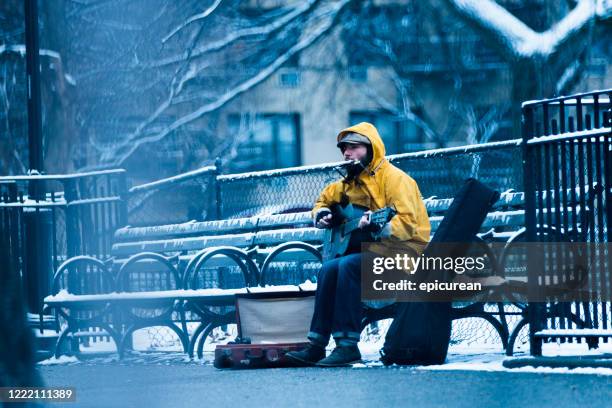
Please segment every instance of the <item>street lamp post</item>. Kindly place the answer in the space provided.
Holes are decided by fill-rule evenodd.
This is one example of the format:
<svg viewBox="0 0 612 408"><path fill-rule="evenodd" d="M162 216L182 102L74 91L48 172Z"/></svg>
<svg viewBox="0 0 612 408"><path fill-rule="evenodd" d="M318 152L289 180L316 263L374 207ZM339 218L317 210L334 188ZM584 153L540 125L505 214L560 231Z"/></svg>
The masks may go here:
<svg viewBox="0 0 612 408"><path fill-rule="evenodd" d="M38 16L38 9L37 0L25 0L25 24L26 58L28 117L29 166L31 171L40 173L44 172L43 159L42 129L41 118L40 66L39 57ZM39 198L43 188L38 183L30 183L30 189L29 194L35 198Z"/></svg>
<svg viewBox="0 0 612 408"><path fill-rule="evenodd" d="M25 253L23 276L23 285L26 296L29 311L35 313L42 313L42 299L49 294L51 277L53 273L51 260L52 224L53 223L51 210L35 206L35 211L23 212L23 220L25 228ZM25 24L28 122L29 162L30 174L42 174L44 170L44 159L42 137L41 100L39 45L38 20L38 0L25 0ZM31 179L28 185L29 200L45 201L46 190L43 180Z"/></svg>

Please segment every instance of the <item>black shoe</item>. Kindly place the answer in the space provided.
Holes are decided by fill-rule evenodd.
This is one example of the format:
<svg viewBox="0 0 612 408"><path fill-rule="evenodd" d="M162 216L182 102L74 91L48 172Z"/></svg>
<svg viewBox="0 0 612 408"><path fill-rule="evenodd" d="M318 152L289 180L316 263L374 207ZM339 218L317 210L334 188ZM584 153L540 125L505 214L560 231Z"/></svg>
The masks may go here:
<svg viewBox="0 0 612 408"><path fill-rule="evenodd" d="M316 365L322 367L339 367L348 366L352 364L357 363L361 361L361 355L357 345L353 346L339 346L335 348L329 356L319 361Z"/></svg>
<svg viewBox="0 0 612 408"><path fill-rule="evenodd" d="M322 347L313 344L309 344L303 349L299 351L294 351L286 353L285 357L286 356L288 360L298 363L301 365L313 365L325 357L325 349Z"/></svg>

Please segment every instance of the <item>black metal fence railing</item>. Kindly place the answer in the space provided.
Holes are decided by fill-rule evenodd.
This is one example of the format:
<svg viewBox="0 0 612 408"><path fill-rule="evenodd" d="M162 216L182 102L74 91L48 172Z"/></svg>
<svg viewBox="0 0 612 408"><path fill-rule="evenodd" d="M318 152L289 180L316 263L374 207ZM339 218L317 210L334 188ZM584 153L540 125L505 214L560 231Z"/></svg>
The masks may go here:
<svg viewBox="0 0 612 408"><path fill-rule="evenodd" d="M477 177L493 187L502 191L522 186L521 139L461 147L440 149L389 156L390 161L413 177L419 185L423 197L451 197L467 177ZM221 176L217 177L219 196L220 218L249 216L264 213L277 213L302 211L311 209L319 193L325 185L341 177L334 169L340 162L323 165L310 166Z"/></svg>
<svg viewBox="0 0 612 408"><path fill-rule="evenodd" d="M601 339L608 340L605 330L612 329L612 304L601 300L610 299L612 288L612 277L607 246L612 216L609 203L612 196L612 113L610 101L612 89L527 103L523 104L523 157L526 200L527 242L586 242L584 258L588 267L585 281L590 293L587 298L571 303L552 298L546 303L533 302L529 304L531 354L540 355L542 351L542 342L553 337L571 341L573 337L583 337L579 329L601 329ZM536 299L545 284L567 282L571 277L564 265L564 254L559 253L534 256L528 253L528 273L530 297ZM560 335L545 337L544 329L550 334L556 329ZM539 194L551 190L560 192L556 194ZM551 314L551 305L555 305L556 315ZM551 252L556 247L549 245ZM568 336L562 336L564 329Z"/></svg>
<svg viewBox="0 0 612 408"><path fill-rule="evenodd" d="M125 172L121 170L104 171L69 175L39 175L0 177L0 234L8 250L4 252L7 259L1 259L2 264L8 264L21 275L28 297L29 311L40 312L42 298L49 294L53 273L65 259L78 255L89 255L100 259L109 257L114 231L126 222L125 196L126 192Z"/></svg>

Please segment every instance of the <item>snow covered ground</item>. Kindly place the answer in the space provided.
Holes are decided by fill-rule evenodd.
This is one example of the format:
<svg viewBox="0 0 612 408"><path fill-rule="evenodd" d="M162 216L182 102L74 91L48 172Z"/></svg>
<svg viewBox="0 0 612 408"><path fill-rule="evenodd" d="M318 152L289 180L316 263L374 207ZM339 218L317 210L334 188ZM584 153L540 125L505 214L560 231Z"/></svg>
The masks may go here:
<svg viewBox="0 0 612 408"><path fill-rule="evenodd" d="M42 365L104 364L199 365L211 365L215 346L232 340L236 335L236 325L229 325L226 330L216 329L206 342L204 357L200 360L196 358L192 360L183 353L178 339L163 328L150 328L137 331L134 336L134 351L128 354L124 360L119 360L113 342L103 341L91 342L88 347L81 347L82 354L80 358L63 356L58 359L52 358L38 363ZM499 342L486 337L476 337L472 340L463 338L451 344L446 364L423 367L408 367L419 370L448 370L505 371L535 373L591 374L612 376L612 368L573 368L526 367L509 369L502 365L503 361L508 358L503 352ZM384 335L390 321L381 321L377 330L364 330L360 347L364 363L354 365L354 369L370 369L383 367L379 360L379 351L384 342ZM599 349L589 350L584 342L580 343L549 343L544 345L543 356L556 356L599 355L612 352L612 343L601 343ZM515 357L528 357L529 353L525 343L519 342ZM335 346L332 341L327 349L331 349Z"/></svg>

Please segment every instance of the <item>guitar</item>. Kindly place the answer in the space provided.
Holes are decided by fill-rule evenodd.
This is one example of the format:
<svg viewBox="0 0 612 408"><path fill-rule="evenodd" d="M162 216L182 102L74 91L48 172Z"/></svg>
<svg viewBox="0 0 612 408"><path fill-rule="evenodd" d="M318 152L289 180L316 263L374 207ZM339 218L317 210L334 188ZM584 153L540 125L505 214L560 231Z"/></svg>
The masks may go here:
<svg viewBox="0 0 612 408"><path fill-rule="evenodd" d="M344 206L338 204L331 207L332 215L332 227L326 230L325 240L323 248L323 259L332 259L349 253L360 252L361 242L371 242L380 239L380 232L374 233L359 229L359 222L365 211L349 203ZM370 224L376 225L380 231L388 221L389 222L396 213L395 209L386 207L375 211L370 214Z"/></svg>

